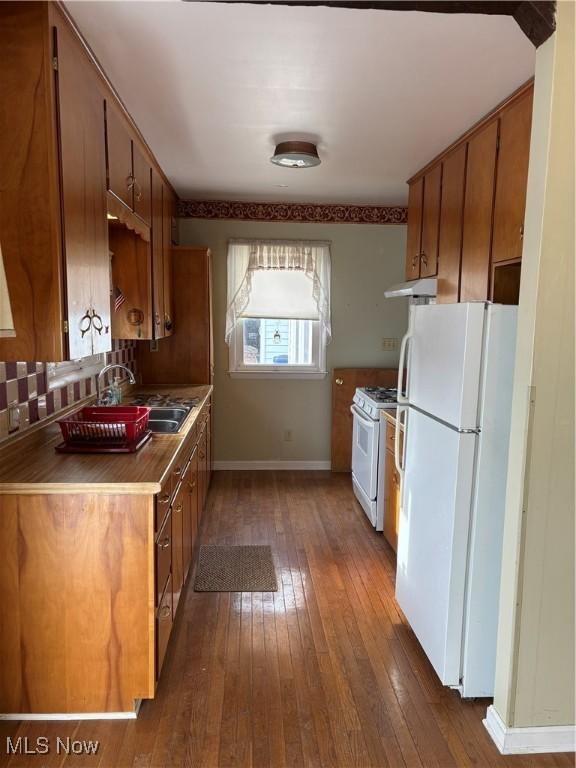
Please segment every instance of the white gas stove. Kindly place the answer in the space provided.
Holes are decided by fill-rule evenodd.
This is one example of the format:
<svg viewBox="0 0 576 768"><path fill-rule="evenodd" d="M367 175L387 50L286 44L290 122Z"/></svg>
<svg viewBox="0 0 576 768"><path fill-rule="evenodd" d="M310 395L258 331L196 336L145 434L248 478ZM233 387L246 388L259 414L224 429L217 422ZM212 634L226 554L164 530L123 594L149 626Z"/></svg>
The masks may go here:
<svg viewBox="0 0 576 768"><path fill-rule="evenodd" d="M392 388L376 387L357 388L351 408L353 417L352 474L353 489L356 497L373 525L377 531L383 531L384 503L384 460L386 426L381 421L382 412L395 410L397 406L397 390Z"/></svg>

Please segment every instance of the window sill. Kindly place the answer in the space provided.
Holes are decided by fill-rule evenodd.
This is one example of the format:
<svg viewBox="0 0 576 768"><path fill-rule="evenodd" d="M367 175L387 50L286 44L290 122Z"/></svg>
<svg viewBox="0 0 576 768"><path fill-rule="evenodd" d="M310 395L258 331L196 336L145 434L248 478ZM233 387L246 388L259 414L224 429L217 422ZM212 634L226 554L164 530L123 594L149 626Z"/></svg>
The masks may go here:
<svg viewBox="0 0 576 768"><path fill-rule="evenodd" d="M297 380L321 380L326 378L328 372L314 371L303 371L268 370L264 371L228 371L229 378L246 379L279 379L288 380L292 379Z"/></svg>

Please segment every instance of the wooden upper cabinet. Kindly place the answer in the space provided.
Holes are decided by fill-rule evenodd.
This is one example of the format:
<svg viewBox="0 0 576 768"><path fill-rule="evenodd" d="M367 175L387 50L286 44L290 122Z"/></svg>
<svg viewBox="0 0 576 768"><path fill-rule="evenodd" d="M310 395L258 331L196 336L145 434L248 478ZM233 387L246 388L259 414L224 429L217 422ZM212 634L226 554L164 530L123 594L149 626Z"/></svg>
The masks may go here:
<svg viewBox="0 0 576 768"><path fill-rule="evenodd" d="M501 112L493 230L492 263L520 259L522 254L523 235L531 128L533 96L533 88Z"/></svg>
<svg viewBox="0 0 576 768"><path fill-rule="evenodd" d="M103 99L97 87L96 77L87 60L80 56L78 42L66 25L61 25L53 29L59 67L56 71L62 184L63 232L66 279L68 336L68 352L71 359L111 350L110 287L109 246L106 213L105 146L101 124L103 109Z"/></svg>
<svg viewBox="0 0 576 768"><path fill-rule="evenodd" d="M134 199L134 182L132 156L132 140L124 120L114 105L108 100L106 104L106 118L107 178L108 189L132 210Z"/></svg>
<svg viewBox="0 0 576 768"><path fill-rule="evenodd" d="M460 301L486 301L488 297L489 284L491 239L498 132L498 120L494 118L468 140L468 147L463 229Z"/></svg>
<svg viewBox="0 0 576 768"><path fill-rule="evenodd" d="M163 248L163 183L157 171L153 168L152 173L152 271L153 297L153 329L154 338L158 339L164 337L164 293Z"/></svg>
<svg viewBox="0 0 576 768"><path fill-rule="evenodd" d="M460 275L460 266L462 250L462 234L467 145L463 143L443 160L442 198L441 196L438 260L437 295L437 303L454 303L459 301Z"/></svg>
<svg viewBox="0 0 576 768"><path fill-rule="evenodd" d="M175 212L175 202L171 190L165 185L163 188L163 296L164 324L163 335L168 336L172 334L174 329L174 316L172 292L172 219Z"/></svg>
<svg viewBox="0 0 576 768"><path fill-rule="evenodd" d="M0 48L0 100L2 104L0 123L0 237L17 337L0 340L0 359L54 361L75 358L111 349L108 244L105 201L106 191L103 125L103 99L96 70L91 67L80 42L56 3L5 3L0 14L0 36L11 44Z"/></svg>
<svg viewBox="0 0 576 768"><path fill-rule="evenodd" d="M442 182L442 164L438 163L424 176L424 184L422 218L422 228L420 262L420 277L430 277L436 275L438 259L438 244L440 209Z"/></svg>
<svg viewBox="0 0 576 768"><path fill-rule="evenodd" d="M409 185L408 208L407 246L406 263L406 279L409 280L417 279L420 275L420 262L421 246L422 224L422 217L424 182L423 176L414 181Z"/></svg>
<svg viewBox="0 0 576 768"><path fill-rule="evenodd" d="M134 212L148 224L151 224L151 218L152 214L151 205L151 199L152 195L151 186L151 169L150 164L137 144L133 141L133 163L134 185L133 193L134 207Z"/></svg>

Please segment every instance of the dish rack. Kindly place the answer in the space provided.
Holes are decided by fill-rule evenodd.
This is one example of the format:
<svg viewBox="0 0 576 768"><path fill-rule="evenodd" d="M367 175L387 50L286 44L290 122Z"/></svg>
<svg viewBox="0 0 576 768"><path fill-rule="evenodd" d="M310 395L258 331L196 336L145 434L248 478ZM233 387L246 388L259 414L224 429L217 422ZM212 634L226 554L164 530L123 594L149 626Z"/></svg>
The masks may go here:
<svg viewBox="0 0 576 768"><path fill-rule="evenodd" d="M83 408L57 421L65 441L55 449L60 452L135 452L151 437L151 432L147 428L151 408L140 406L94 406Z"/></svg>

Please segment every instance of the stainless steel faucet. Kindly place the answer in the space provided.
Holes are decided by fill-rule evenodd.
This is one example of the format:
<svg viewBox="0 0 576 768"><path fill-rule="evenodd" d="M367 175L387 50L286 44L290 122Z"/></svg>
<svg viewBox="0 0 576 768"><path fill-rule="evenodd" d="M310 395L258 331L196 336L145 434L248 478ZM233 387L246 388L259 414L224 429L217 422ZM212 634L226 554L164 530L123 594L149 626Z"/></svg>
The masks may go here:
<svg viewBox="0 0 576 768"><path fill-rule="evenodd" d="M97 405L107 405L109 404L105 394L108 388L105 389L101 395L101 377L111 370L117 368L122 369L127 372L130 384L135 384L136 380L132 371L124 364L110 364L103 367L96 379L96 383Z"/></svg>

